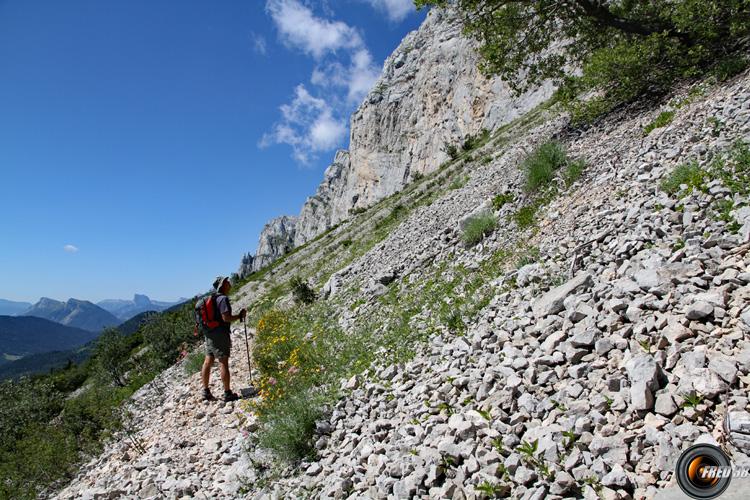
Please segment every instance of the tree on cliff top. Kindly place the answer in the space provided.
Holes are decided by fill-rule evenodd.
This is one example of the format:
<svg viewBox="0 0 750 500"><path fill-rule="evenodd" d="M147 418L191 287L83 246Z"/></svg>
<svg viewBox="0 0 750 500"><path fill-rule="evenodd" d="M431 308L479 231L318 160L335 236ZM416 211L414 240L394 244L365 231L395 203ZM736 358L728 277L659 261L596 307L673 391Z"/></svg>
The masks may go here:
<svg viewBox="0 0 750 500"><path fill-rule="evenodd" d="M663 92L675 79L700 75L713 65L721 78L728 76L744 67L744 56L735 55L747 42L750 35L750 0L455 0L415 0L416 7L455 5L464 19L466 31L480 41L481 69L488 74L500 76L515 92L520 93L548 79L555 81L560 88L558 95L564 101L576 105L576 97L591 90L598 91L596 97L587 103L586 111L599 113L644 94ZM574 76L571 68L581 68L580 74Z"/></svg>

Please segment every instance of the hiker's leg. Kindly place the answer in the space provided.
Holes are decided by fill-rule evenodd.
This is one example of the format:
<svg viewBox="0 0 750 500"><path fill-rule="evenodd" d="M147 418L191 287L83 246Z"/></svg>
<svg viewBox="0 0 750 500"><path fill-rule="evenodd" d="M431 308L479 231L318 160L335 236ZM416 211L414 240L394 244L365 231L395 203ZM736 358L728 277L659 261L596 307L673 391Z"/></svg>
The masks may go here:
<svg viewBox="0 0 750 500"><path fill-rule="evenodd" d="M206 354L203 365L201 369L201 377L204 390L209 388L210 374L211 368L213 364L214 360L214 356Z"/></svg>
<svg viewBox="0 0 750 500"><path fill-rule="evenodd" d="M221 357L218 358L220 369L220 374L223 385L225 391L230 391L230 382L229 361L229 357Z"/></svg>

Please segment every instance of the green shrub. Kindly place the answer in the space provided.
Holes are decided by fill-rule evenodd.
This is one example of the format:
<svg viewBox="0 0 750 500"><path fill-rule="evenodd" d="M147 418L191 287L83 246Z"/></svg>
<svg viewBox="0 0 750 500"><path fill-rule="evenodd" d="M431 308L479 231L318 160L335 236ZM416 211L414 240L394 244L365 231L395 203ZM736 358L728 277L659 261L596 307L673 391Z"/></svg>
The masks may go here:
<svg viewBox="0 0 750 500"><path fill-rule="evenodd" d="M462 188L466 185L469 179L469 175L463 175L455 178L448 187L449 190L453 190Z"/></svg>
<svg viewBox="0 0 750 500"><path fill-rule="evenodd" d="M121 387L126 385L125 373L129 366L129 362L130 346L127 338L120 333L116 328L106 328L97 340L94 352L94 358L99 369L102 375L107 378L109 382Z"/></svg>
<svg viewBox="0 0 750 500"><path fill-rule="evenodd" d="M348 238L341 242L341 245L345 248L347 248L352 245L353 241L352 239Z"/></svg>
<svg viewBox="0 0 750 500"><path fill-rule="evenodd" d="M553 179L556 170L567 162L567 155L563 146L556 142L548 142L540 146L525 159L522 165L522 169L525 173L526 177L526 187L527 191L532 192L537 190L541 187L548 185Z"/></svg>
<svg viewBox="0 0 750 500"><path fill-rule="evenodd" d="M466 222L463 233L462 238L465 244L472 246L476 244L493 231L497 224L497 220L493 214L482 214L469 218Z"/></svg>
<svg viewBox="0 0 750 500"><path fill-rule="evenodd" d="M194 336L195 328L195 322L193 314L194 304L190 301L177 310L152 316L142 324L139 330L144 342L148 348L148 355L149 369L160 371L169 367L186 355L191 347L204 339Z"/></svg>
<svg viewBox="0 0 750 500"><path fill-rule="evenodd" d="M570 161L567 165L563 173L563 179L565 183L566 187L570 187L575 181L579 179L583 172L585 168L585 161L581 159L577 159L579 160Z"/></svg>
<svg viewBox="0 0 750 500"><path fill-rule="evenodd" d="M732 146L727 159L721 158L714 161L711 167L712 171L717 178L721 179L723 183L731 192L745 196L750 195L750 148L747 143L739 141Z"/></svg>
<svg viewBox="0 0 750 500"><path fill-rule="evenodd" d="M460 153L458 147L452 144L446 142L445 144L444 142L444 150L451 160L455 160L459 157Z"/></svg>
<svg viewBox="0 0 750 500"><path fill-rule="evenodd" d="M490 132L486 129L482 129L478 134L474 135L468 135L462 143L461 147L463 151L467 152L472 150L486 143L490 136Z"/></svg>
<svg viewBox="0 0 750 500"><path fill-rule="evenodd" d="M399 203L393 207L388 215L384 217L375 224L375 230L381 230L390 227L394 224L401 220L408 213L408 209L403 205Z"/></svg>
<svg viewBox="0 0 750 500"><path fill-rule="evenodd" d="M746 56L741 54L732 54L719 60L713 68L713 74L716 76L717 80L723 82L738 74L746 69L748 65L748 60Z"/></svg>
<svg viewBox="0 0 750 500"><path fill-rule="evenodd" d="M495 211L500 210L504 205L508 203L512 203L515 199L513 193L503 193L495 196L492 200L492 204Z"/></svg>
<svg viewBox="0 0 750 500"><path fill-rule="evenodd" d="M421 172L414 172L411 177L413 182L419 181L423 179L424 178L424 174Z"/></svg>
<svg viewBox="0 0 750 500"><path fill-rule="evenodd" d="M513 214L511 218L517 225L521 229L525 229L532 226L536 223L536 214L538 209L538 205L533 203L520 208Z"/></svg>
<svg viewBox="0 0 750 500"><path fill-rule="evenodd" d="M669 194L675 194L679 192L681 185L686 185L689 193L695 188L702 189L705 184L707 172L699 166L697 162L693 161L688 163L679 165L665 178L661 181L660 186L663 191Z"/></svg>
<svg viewBox="0 0 750 500"><path fill-rule="evenodd" d="M205 357L205 353L199 350L190 353L186 358L184 365L185 372L189 375L195 374L201 370Z"/></svg>
<svg viewBox="0 0 750 500"><path fill-rule="evenodd" d="M716 137L720 136L721 132L725 128L725 124L722 121L715 117L710 117L706 120L711 126L711 130L712 136Z"/></svg>
<svg viewBox="0 0 750 500"><path fill-rule="evenodd" d="M252 355L260 374L258 382L261 399L252 405L261 422L260 442L275 451L279 457L290 460L302 458L311 452L311 439L315 421L322 413L323 405L334 401L339 380L360 372L372 362L373 348L365 343L366 338L362 332L343 332L338 325L335 313L327 302L317 302L311 305L288 310L270 309L260 319L257 325L256 340Z"/></svg>
<svg viewBox="0 0 750 500"><path fill-rule="evenodd" d="M654 121L648 124L644 129L644 134L647 135L652 131L657 128L661 128L671 123L674 117L675 113L674 111L664 111L659 114Z"/></svg>
<svg viewBox="0 0 750 500"><path fill-rule="evenodd" d="M307 392L300 391L292 393L284 399L283 404L277 404L261 415L261 428L259 434L259 441L260 445L273 451L279 458L291 462L313 455L314 449L311 439L315 428L315 423L323 414L322 408L327 399L324 395L317 394L313 391Z"/></svg>
<svg viewBox="0 0 750 500"><path fill-rule="evenodd" d="M317 299L317 294L307 281L303 280L298 276L294 276L290 281L293 297L298 304L309 304L313 302Z"/></svg>

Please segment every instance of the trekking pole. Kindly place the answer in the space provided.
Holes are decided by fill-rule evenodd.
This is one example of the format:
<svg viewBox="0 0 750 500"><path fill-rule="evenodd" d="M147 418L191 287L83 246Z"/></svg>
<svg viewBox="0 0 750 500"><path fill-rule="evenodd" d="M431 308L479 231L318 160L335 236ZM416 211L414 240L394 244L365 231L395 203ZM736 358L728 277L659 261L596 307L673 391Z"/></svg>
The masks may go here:
<svg viewBox="0 0 750 500"><path fill-rule="evenodd" d="M248 373L250 381L250 385L252 386L253 385L252 378L252 372L250 360L249 347L247 331L246 319L244 318L243 317L244 333L245 335L246 351L248 367Z"/></svg>

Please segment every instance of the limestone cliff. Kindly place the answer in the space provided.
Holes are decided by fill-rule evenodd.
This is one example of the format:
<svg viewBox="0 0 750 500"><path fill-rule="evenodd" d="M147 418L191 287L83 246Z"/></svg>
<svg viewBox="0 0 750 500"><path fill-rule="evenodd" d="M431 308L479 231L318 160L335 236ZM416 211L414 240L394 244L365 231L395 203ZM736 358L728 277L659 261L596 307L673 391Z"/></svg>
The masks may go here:
<svg viewBox="0 0 750 500"><path fill-rule="evenodd" d="M351 170L350 157L349 152L345 150L338 150L333 162L325 171L323 180L317 189L316 194L308 198L303 206L299 217L294 241L294 245L298 246L313 238L335 224L333 206L347 196L345 190L348 184L347 180Z"/></svg>
<svg viewBox="0 0 750 500"><path fill-rule="evenodd" d="M259 238L259 241L255 256L251 262L251 271L257 271L264 267L280 256L284 255L292 249L296 230L297 221L297 217L291 216L281 216L270 220L264 227Z"/></svg>
<svg viewBox="0 0 750 500"><path fill-rule="evenodd" d="M457 144L470 134L475 134L484 129L492 130L521 115L549 97L553 89L549 84L521 96L512 96L507 86L498 78L487 78L478 71L476 42L462 35L460 21L449 11L433 9L419 29L407 35L396 50L385 61L381 77L351 118L349 151L338 150L315 194L307 199L301 210L293 239L294 247L303 244L349 216L351 210L364 208L394 193L410 182L416 173L430 173L449 157L443 150L446 143ZM259 246L253 268L257 270L282 255ZM285 234L271 235L268 225L260 239L285 239Z"/></svg>

